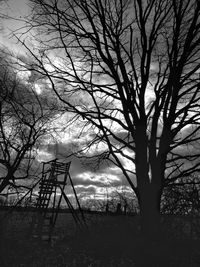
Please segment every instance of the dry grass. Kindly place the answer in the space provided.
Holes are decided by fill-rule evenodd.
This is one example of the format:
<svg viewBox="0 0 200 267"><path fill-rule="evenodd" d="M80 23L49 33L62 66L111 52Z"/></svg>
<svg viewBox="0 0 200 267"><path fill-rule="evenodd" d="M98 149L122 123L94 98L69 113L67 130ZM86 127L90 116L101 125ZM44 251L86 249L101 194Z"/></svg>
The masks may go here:
<svg viewBox="0 0 200 267"><path fill-rule="evenodd" d="M51 244L45 241L41 241L30 236L30 231L31 213L15 212L6 219L0 222L1 229L0 250L0 266L19 267L17 266L30 267L48 267L52 266L73 267L96 267L111 266L115 267L120 266L128 267L135 266L144 266L161 267L165 266L200 267L200 253L199 249L200 245L199 239L193 240L188 233L188 228L183 229L178 232L177 228L174 228L178 237L172 237L173 231L168 231L165 238L157 242L152 242L148 244L138 235L138 217L113 216L96 214L87 214L88 230L82 231L76 227L70 214L59 214L58 220L56 225L55 234L58 238L55 242ZM180 220L176 224L180 227ZM1 219L4 213L1 213ZM171 228L167 226L168 230Z"/></svg>

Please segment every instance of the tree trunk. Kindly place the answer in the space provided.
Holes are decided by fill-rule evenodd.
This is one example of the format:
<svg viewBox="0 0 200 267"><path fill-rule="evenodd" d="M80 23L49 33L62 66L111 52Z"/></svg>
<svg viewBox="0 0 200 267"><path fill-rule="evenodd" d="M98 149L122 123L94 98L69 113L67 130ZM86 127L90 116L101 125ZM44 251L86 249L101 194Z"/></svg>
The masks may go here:
<svg viewBox="0 0 200 267"><path fill-rule="evenodd" d="M160 206L161 190L154 185L150 183L148 184L150 185L144 187L143 189L140 193L140 197L139 201L140 205L141 225L141 229L143 237L145 237L145 239L152 240L156 240L160 238L161 237L160 216Z"/></svg>
<svg viewBox="0 0 200 267"><path fill-rule="evenodd" d="M135 156L136 162L136 173L138 193L138 197L140 209L141 221L141 228L143 236L148 239L158 239L160 232L160 208L161 190L162 166L162 162L153 158L149 156L148 139L146 133L146 127L145 122L137 127L136 135L135 136L136 152ZM154 154L156 155L156 151ZM154 149L156 150L156 147Z"/></svg>
<svg viewBox="0 0 200 267"><path fill-rule="evenodd" d="M14 176L11 174L7 174L6 176L2 181L0 185L0 193L2 193L5 188L6 188L9 183L10 179Z"/></svg>
<svg viewBox="0 0 200 267"><path fill-rule="evenodd" d="M8 181L4 179L0 185L0 193L2 193L4 189L5 189L8 184Z"/></svg>

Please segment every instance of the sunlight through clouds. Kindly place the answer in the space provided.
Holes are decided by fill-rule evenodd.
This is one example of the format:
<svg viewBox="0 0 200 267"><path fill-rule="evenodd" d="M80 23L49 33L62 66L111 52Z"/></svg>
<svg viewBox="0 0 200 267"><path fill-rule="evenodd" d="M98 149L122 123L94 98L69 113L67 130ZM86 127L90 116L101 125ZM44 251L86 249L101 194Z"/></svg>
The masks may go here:
<svg viewBox="0 0 200 267"><path fill-rule="evenodd" d="M41 85L37 84L34 85L35 91L39 96L42 92L42 90Z"/></svg>

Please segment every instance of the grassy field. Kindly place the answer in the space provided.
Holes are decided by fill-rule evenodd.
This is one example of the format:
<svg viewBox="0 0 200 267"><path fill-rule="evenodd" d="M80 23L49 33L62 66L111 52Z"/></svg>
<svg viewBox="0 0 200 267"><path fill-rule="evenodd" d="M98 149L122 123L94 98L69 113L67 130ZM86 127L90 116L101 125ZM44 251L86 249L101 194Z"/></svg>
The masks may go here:
<svg viewBox="0 0 200 267"><path fill-rule="evenodd" d="M192 218L172 217L164 217L163 222L164 236L160 241L148 243L139 236L139 217L135 216L96 214L86 214L88 229L79 229L75 224L70 213L60 213L57 222L54 234L55 238L51 243L34 238L30 234L30 228L33 212L14 212L5 218L5 211L0 214L0 266L16 267L21 266L26 267L54 267L74 267L78 266L82 267L121 266L127 267L136 266L168 267L172 266L177 267L200 267L200 238L199 233L200 221L196 217L192 223Z"/></svg>

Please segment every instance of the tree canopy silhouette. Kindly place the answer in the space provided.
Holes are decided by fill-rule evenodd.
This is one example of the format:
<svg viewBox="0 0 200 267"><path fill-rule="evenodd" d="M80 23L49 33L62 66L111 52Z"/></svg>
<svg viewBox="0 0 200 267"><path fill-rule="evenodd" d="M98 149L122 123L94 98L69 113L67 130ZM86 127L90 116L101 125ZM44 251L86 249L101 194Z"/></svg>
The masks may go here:
<svg viewBox="0 0 200 267"><path fill-rule="evenodd" d="M31 167L37 154L36 151L38 147L42 143L44 136L48 135L53 131L52 122L56 113L54 110L50 109L50 106L44 97L39 97L35 91L32 83L24 82L19 76L20 70L15 68L16 58L12 57L10 53L2 50L0 54L0 166L1 170L0 181L0 194L8 186L15 188L26 186L24 183L24 179L30 179L31 173Z"/></svg>
<svg viewBox="0 0 200 267"><path fill-rule="evenodd" d="M79 117L85 124L86 130L90 129L90 138L87 144L88 148L98 143L102 144L100 151L122 170L124 176L136 194L139 202L143 229L146 234L155 235L159 223L160 201L164 187L175 182L182 176L188 176L194 172L198 172L200 167L199 154L200 93L199 59L200 43L200 6L199 1L193 0L131 0L81 0L68 0L64 1L54 0L47 1L31 0L33 7L32 20L28 22L28 27L33 36L34 50L20 37L21 41L31 54L34 61L33 68L48 81L49 86L65 105L66 110Z"/></svg>

